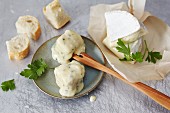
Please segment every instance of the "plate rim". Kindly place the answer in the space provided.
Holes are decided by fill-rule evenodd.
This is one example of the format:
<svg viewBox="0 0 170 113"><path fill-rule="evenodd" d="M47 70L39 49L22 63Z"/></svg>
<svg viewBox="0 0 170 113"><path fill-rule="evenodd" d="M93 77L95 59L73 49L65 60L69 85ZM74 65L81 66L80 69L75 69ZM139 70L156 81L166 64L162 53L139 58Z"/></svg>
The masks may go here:
<svg viewBox="0 0 170 113"><path fill-rule="evenodd" d="M101 78L97 84L89 90L81 94L76 96L77 95L75 95L71 97L60 97L52 95L48 93L41 89L37 83L36 84L36 80L33 80L34 85L42 92L51 97L59 99L73 99L81 97L88 94L89 93L95 89L101 82L105 73L106 72L101 71ZM57 38L61 36L62 35L59 35L55 36L47 40L40 45L37 49L32 58L31 63L32 63L35 56L35 55L42 46L51 40L55 38ZM100 51L102 55L103 61L104 59L104 64L102 65L106 65L106 58L105 58L103 53L97 44L92 40L82 35L80 35L81 37L86 39L90 41L95 45L97 46Z"/></svg>

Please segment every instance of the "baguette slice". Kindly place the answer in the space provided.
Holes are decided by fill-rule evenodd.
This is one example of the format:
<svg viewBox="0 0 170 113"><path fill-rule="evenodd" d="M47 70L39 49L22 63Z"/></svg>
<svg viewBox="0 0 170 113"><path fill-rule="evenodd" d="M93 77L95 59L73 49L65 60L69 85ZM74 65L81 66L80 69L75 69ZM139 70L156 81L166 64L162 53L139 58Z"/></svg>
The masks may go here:
<svg viewBox="0 0 170 113"><path fill-rule="evenodd" d="M17 32L18 34L23 33L27 33L27 34L29 37L35 39L33 40L38 40L41 34L41 31L40 24L37 18L34 17L29 15L25 15L27 16L23 16L19 17L15 25L16 25Z"/></svg>
<svg viewBox="0 0 170 113"><path fill-rule="evenodd" d="M66 14L64 10L61 6L58 0L54 0L54 1L50 3L45 7L43 8L43 12L46 18L49 22L54 28L59 29L65 25L66 23L70 21L70 16L69 18L68 14Z"/></svg>
<svg viewBox="0 0 170 113"><path fill-rule="evenodd" d="M30 44L29 39L27 35L28 34L20 34L16 36L11 39L12 40L6 41L6 42L8 54L10 60L11 60L15 59L20 60L24 58L28 55L30 48Z"/></svg>

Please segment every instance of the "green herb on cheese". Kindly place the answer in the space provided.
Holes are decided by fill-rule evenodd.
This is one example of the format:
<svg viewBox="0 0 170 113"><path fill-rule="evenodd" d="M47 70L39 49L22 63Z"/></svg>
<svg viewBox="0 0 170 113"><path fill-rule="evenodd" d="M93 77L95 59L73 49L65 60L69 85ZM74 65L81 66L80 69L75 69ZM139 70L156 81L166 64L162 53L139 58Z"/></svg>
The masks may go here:
<svg viewBox="0 0 170 113"><path fill-rule="evenodd" d="M145 60L146 61L154 63L156 63L156 60L158 60L162 59L162 54L161 56L160 52L156 52L150 51L149 50L147 46L146 39L145 42L145 49L144 56L141 52L131 53L129 45L127 47L121 39L118 39L118 43L117 41L118 46L115 48L119 51L117 52L120 52L124 54L124 58L119 60L122 61L135 61L140 63L143 62L144 57L147 51L148 55Z"/></svg>
<svg viewBox="0 0 170 113"><path fill-rule="evenodd" d="M119 60L122 61L132 61L141 62L144 60L142 59L143 55L139 52L133 53L131 53L129 45L128 46L127 48L124 43L122 43L124 42L120 40L122 39L118 39L118 43L117 41L118 47L115 48L119 51L117 52L120 52L124 54L124 58Z"/></svg>

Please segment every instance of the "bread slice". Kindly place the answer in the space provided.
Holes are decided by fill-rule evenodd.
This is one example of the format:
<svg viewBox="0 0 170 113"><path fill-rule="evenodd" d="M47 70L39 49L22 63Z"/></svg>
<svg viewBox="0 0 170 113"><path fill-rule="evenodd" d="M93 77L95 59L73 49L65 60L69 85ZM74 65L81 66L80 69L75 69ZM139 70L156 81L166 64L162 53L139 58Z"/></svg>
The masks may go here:
<svg viewBox="0 0 170 113"><path fill-rule="evenodd" d="M68 14L66 14L64 10L61 6L58 0L54 0L54 1L50 3L45 7L43 8L43 12L46 18L49 22L54 28L59 29L65 25L66 23L70 21L70 16L69 18Z"/></svg>
<svg viewBox="0 0 170 113"><path fill-rule="evenodd" d="M16 25L17 32L18 34L23 33L27 33L28 37L35 39L33 40L38 40L41 34L41 31L40 24L37 18L34 17L29 15L25 15L27 16L20 16L17 21L15 25Z"/></svg>
<svg viewBox="0 0 170 113"><path fill-rule="evenodd" d="M27 34L20 34L16 36L11 39L12 40L6 41L6 42L8 54L10 60L11 60L15 59L20 60L24 58L28 55L30 47L30 44L29 39Z"/></svg>

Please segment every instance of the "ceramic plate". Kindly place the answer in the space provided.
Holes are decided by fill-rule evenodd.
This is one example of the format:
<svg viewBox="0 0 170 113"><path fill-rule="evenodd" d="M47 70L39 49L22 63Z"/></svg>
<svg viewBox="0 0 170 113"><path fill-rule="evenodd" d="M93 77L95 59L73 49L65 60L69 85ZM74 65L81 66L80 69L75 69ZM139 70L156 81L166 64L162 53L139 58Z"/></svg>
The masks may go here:
<svg viewBox="0 0 170 113"><path fill-rule="evenodd" d="M65 99L68 99L80 97L88 93L94 89L95 89L102 79L103 75L103 72L100 71L84 65L85 67L85 76L83 82L84 80L84 86L83 90L72 97L62 97L59 93L59 88L56 83L55 80L54 69L51 69L49 70L36 80L34 80L35 83L38 88L45 93L53 97ZM57 36L55 37L50 39L40 46L34 55L32 61L36 60L37 59L43 58L50 68L51 67L56 67L60 65L57 61L53 60L51 50L52 45L53 45L59 36ZM93 57L94 59L103 64L105 64L105 60L103 54L95 43L89 39L82 36L83 39L85 43L86 49L86 53Z"/></svg>

